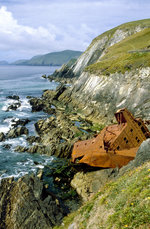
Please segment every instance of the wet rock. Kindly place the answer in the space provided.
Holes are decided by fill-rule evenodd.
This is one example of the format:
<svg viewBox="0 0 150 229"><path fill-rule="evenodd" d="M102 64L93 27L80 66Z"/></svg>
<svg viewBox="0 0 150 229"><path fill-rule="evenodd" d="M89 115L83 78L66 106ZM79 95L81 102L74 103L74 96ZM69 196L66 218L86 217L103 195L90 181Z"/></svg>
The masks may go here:
<svg viewBox="0 0 150 229"><path fill-rule="evenodd" d="M55 195L50 194L48 195L43 184L36 176L31 176L27 175L17 180L19 181L14 181L13 178L5 179L1 180L0 191L0 228L3 229L7 228L10 229L25 229L29 228L32 229L36 228L41 229L46 229L54 227L54 225L60 224L62 219L64 216L64 211L62 208L58 199L56 199Z"/></svg>
<svg viewBox="0 0 150 229"><path fill-rule="evenodd" d="M25 152L29 149L27 147L19 146L18 145L15 149L15 152Z"/></svg>
<svg viewBox="0 0 150 229"><path fill-rule="evenodd" d="M46 74L45 74L41 76L42 78L47 79L47 78Z"/></svg>
<svg viewBox="0 0 150 229"><path fill-rule="evenodd" d="M48 132L51 128L55 128L56 127L55 118L56 117L50 116L52 117L45 119L47 120L40 120L36 123L35 124L35 128L38 134L42 134L43 132L47 133L44 131L48 130Z"/></svg>
<svg viewBox="0 0 150 229"><path fill-rule="evenodd" d="M29 100L31 107L32 105L32 112L34 112L41 111L44 107L43 101L41 99L37 98L32 98Z"/></svg>
<svg viewBox="0 0 150 229"><path fill-rule="evenodd" d="M0 142L1 142L5 140L5 136L3 132L0 132Z"/></svg>
<svg viewBox="0 0 150 229"><path fill-rule="evenodd" d="M7 110L5 111L16 110L21 106L21 102L17 102L15 103L14 103L8 106Z"/></svg>
<svg viewBox="0 0 150 229"><path fill-rule="evenodd" d="M10 149L11 147L11 145L9 144L4 144L3 147L5 149Z"/></svg>
<svg viewBox="0 0 150 229"><path fill-rule="evenodd" d="M30 147L29 148L27 151L32 154L39 152L38 151L38 145L34 145Z"/></svg>
<svg viewBox="0 0 150 229"><path fill-rule="evenodd" d="M40 142L41 138L37 136L29 136L29 138L28 136L26 140L31 144L35 142L37 143Z"/></svg>
<svg viewBox="0 0 150 229"><path fill-rule="evenodd" d="M19 127L11 129L6 136L8 138L14 138L18 137L22 135L28 135L28 129L27 128L23 126L24 127Z"/></svg>
<svg viewBox="0 0 150 229"><path fill-rule="evenodd" d="M13 122L12 125L13 127L22 126L24 126L30 122L31 121L27 118L28 119L16 119L18 120L14 119L11 121Z"/></svg>
<svg viewBox="0 0 150 229"><path fill-rule="evenodd" d="M11 95L13 96L7 96L6 98L14 100L19 100L20 98L20 97L16 95Z"/></svg>

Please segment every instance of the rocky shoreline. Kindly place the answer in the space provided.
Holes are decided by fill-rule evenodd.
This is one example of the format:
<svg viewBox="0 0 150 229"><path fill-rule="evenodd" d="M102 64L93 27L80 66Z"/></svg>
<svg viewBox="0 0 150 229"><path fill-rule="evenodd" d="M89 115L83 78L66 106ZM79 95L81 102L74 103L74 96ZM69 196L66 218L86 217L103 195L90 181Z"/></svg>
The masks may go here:
<svg viewBox="0 0 150 229"><path fill-rule="evenodd" d="M3 179L1 183L0 202L0 216L1 220L0 224L0 228L16 228L20 229L29 228L53 228L53 226L61 224L64 216L80 207L82 203L88 200L106 183L115 179L119 174L124 173L125 169L119 171L118 169L94 169L84 166L75 166L70 163L71 154L73 145L76 141L90 138L101 130L105 126L94 122L89 118L91 113L77 107L69 95L70 88L63 79L62 81L55 91L53 90L46 90L40 98L34 97L28 97L33 112L37 112L42 111L46 112L49 116L48 118L39 120L35 123L35 129L37 133L37 136L28 136L28 129L24 126L31 121L27 119L21 120L14 120L11 130L5 135L4 133L0 133L0 141L4 141L9 138L15 138L22 135L26 135L26 139L28 143L28 147L24 147L19 144L14 150L21 153L23 152L44 154L55 157L54 158L52 166L46 166L42 169L39 169L36 175L27 175L14 182L14 178ZM149 160L149 156L147 153L146 156L143 156L140 162L141 165L145 160ZM71 79L66 81L70 86ZM145 148L143 152L147 152L147 148ZM134 167L134 163L129 163ZM24 210L20 211L22 207Z"/></svg>
<svg viewBox="0 0 150 229"><path fill-rule="evenodd" d="M26 152L33 154L36 153L49 155L54 157L53 164L52 166L45 166L44 169L39 169L36 175L30 174L16 180L12 178L2 179L0 187L1 191L0 196L0 211L0 228L36 228L51 228L55 225L60 224L65 215L79 208L83 200L73 187L71 183L74 176L79 170L84 171L84 168L73 166L70 162L71 154L73 145L75 141L86 139L94 135L101 127L95 126L78 112L76 112L72 106L63 101L58 100L65 92L68 89L71 82L67 79L67 84L62 81L55 91L51 90L45 90L41 98L28 97L33 112L45 111L49 116L47 119L39 120L35 123L35 129L37 133L37 136L28 136L29 131L26 126L30 121L29 119L17 119L12 121L11 128L6 134L0 132L0 141L4 141L8 139L15 138L24 135L28 143L28 147L26 147L19 145L14 150L19 153ZM17 109L20 107L15 104L20 103L19 96L12 95L9 99L13 101L8 110ZM40 226L37 220L37 225L35 226L36 217L41 218L42 222ZM25 211L20 212L21 205ZM4 145L9 149L10 145ZM10 213L11 217L7 218ZM36 202L36 207L33 203Z"/></svg>

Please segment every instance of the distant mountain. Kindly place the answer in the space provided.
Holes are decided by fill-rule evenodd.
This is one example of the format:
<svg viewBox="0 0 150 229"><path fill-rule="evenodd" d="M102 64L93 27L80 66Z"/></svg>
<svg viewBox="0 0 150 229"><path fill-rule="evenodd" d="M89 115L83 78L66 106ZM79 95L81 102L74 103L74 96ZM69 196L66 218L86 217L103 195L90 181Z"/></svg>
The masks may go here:
<svg viewBox="0 0 150 229"><path fill-rule="evenodd" d="M35 56L28 60L19 60L12 63L14 65L23 65L40 66L52 66L59 65L59 66L68 62L72 59L76 59L83 53L79 51L65 50L63 51L59 52L47 53L49 54Z"/></svg>
<svg viewBox="0 0 150 229"><path fill-rule="evenodd" d="M1 62L0 60L0 65L6 65L10 64L6 61L2 60Z"/></svg>

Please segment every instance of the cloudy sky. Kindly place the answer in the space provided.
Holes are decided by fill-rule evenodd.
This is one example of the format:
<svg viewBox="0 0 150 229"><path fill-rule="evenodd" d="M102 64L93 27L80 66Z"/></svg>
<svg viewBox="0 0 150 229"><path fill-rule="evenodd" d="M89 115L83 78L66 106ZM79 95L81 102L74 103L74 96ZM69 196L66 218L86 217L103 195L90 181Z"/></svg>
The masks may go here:
<svg viewBox="0 0 150 229"><path fill-rule="evenodd" d="M126 22L148 18L150 18L150 0L71 0L0 0L0 60L15 61L13 60L29 58L35 55L48 53L49 52L65 50L65 49L80 50L84 51L94 38L98 35L116 26Z"/></svg>

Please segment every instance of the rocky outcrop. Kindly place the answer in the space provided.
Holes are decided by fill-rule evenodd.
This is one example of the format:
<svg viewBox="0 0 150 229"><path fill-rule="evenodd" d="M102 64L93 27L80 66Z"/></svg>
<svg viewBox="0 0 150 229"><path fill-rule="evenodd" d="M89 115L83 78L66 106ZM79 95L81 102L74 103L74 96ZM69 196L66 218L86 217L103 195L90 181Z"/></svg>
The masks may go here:
<svg viewBox="0 0 150 229"><path fill-rule="evenodd" d="M133 114L135 116L141 117L148 120L150 119L150 99L149 95L150 87L149 81L150 77L150 67L143 69L137 69L136 71L126 72L125 74L117 73L112 74L108 77L109 76L103 76L91 75L90 73L84 72L79 78L72 89L71 94L72 100L76 107L82 106L84 113L88 115L90 119L96 120L102 122L114 121L114 114L119 108L125 107L130 110ZM67 100L67 95L65 95L65 96ZM67 93L70 94L70 91Z"/></svg>
<svg viewBox="0 0 150 229"><path fill-rule="evenodd" d="M0 142L1 142L5 140L5 136L3 132L0 132Z"/></svg>
<svg viewBox="0 0 150 229"><path fill-rule="evenodd" d="M146 23L142 23L142 21L140 21L136 23L133 22L121 25L111 30L110 30L95 38L87 49L77 60L72 66L68 68L63 66L62 69L59 70L55 72L54 76L64 77L70 77L75 76L77 77L81 75L85 68L86 67L90 65L99 61L104 56L107 51L108 48L128 37L136 33L141 31L146 28L150 27L150 21L149 23L148 19Z"/></svg>
<svg viewBox="0 0 150 229"><path fill-rule="evenodd" d="M55 195L50 194L48 195L42 182L35 176L30 176L26 175L18 180L19 181L14 181L13 178L5 179L1 181L0 190L0 228L3 229L33 229L37 228L38 229L48 229L52 228L55 224L60 224L62 219L64 215L64 212L62 208L58 199L56 199Z"/></svg>
<svg viewBox="0 0 150 229"><path fill-rule="evenodd" d="M26 127L22 126L23 127L17 127L9 130L9 131L6 136L8 138L16 138L22 135L28 135L28 129Z"/></svg>
<svg viewBox="0 0 150 229"><path fill-rule="evenodd" d="M80 196L81 196L83 201L86 201L90 199L94 194L98 192L101 187L105 185L108 181L112 180L118 173L118 169L98 169L100 170L89 172L79 172L74 175L74 177L71 182L72 187L76 190L79 195Z"/></svg>

